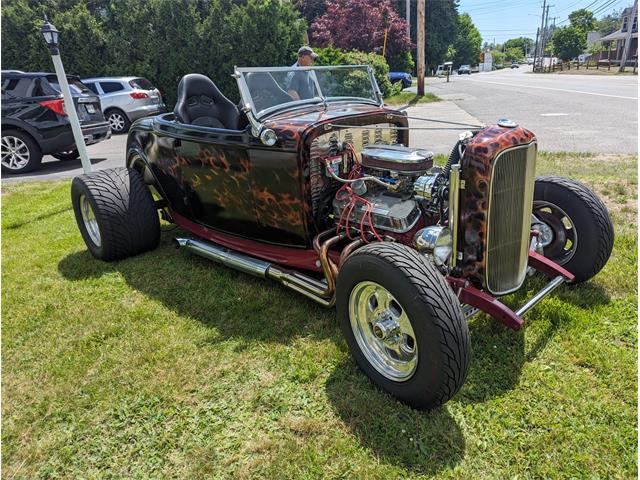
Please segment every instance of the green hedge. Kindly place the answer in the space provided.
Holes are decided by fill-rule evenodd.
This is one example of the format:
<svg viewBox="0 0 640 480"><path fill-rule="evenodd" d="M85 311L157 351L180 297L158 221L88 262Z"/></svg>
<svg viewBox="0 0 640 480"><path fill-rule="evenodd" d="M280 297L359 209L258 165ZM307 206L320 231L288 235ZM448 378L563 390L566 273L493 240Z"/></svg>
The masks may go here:
<svg viewBox="0 0 640 480"><path fill-rule="evenodd" d="M239 101L236 83L231 76L234 66L267 66L290 65L296 51L304 42L306 23L291 3L277 0L212 0L202 1L180 0L4 0L1 7L2 19L2 69L18 69L28 71L53 71L53 65L39 30L44 12L60 31L61 54L67 73L83 76L144 76L158 86L170 108L174 103L180 78L187 73L201 73L209 76L232 101Z"/></svg>
<svg viewBox="0 0 640 480"><path fill-rule="evenodd" d="M389 67L383 56L372 53L368 53L357 51L345 51L336 48L328 47L326 48L318 48L313 50L319 55L316 61L316 65L368 65L372 67L378 85L383 96L386 97L393 95L399 92L398 87L391 84L388 77Z"/></svg>

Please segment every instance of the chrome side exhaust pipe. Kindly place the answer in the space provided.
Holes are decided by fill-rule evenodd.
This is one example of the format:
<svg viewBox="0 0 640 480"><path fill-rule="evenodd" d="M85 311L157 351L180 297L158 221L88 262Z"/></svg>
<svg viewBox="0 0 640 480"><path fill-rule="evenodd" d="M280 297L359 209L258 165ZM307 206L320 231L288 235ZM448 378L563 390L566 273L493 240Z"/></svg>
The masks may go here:
<svg viewBox="0 0 640 480"><path fill-rule="evenodd" d="M210 242L189 238L173 238L177 248L183 248L203 257L223 265L260 278L271 279L309 298L326 307L332 307L335 303L335 295L326 296L327 283L299 273L281 268L270 263L223 247Z"/></svg>

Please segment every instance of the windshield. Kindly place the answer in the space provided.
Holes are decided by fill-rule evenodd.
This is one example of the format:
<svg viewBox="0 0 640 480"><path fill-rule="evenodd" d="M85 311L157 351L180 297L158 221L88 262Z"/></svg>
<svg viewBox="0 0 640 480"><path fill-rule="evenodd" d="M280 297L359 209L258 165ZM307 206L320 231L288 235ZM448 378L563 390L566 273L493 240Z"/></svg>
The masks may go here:
<svg viewBox="0 0 640 480"><path fill-rule="evenodd" d="M328 67L298 67L240 68L236 69L243 104L248 104L257 118L261 118L271 112L301 104L346 101L356 101L379 104L380 100L377 84L368 66L330 66Z"/></svg>

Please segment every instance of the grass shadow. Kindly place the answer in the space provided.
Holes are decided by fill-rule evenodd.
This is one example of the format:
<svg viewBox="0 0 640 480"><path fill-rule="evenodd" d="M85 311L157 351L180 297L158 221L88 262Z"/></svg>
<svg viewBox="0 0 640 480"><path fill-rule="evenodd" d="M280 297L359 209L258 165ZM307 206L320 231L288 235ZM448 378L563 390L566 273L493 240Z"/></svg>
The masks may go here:
<svg viewBox="0 0 640 480"><path fill-rule="evenodd" d="M533 328L536 321L536 308L525 315L523 329L516 332L506 327L485 315L481 315L471 320L469 327L473 357L470 370L466 382L455 399L465 403L480 403L501 395L517 386L524 363L535 360L563 324L571 320L569 313L561 309L545 312L546 321L544 326L536 325L538 331L529 345L525 340L525 333L528 328ZM555 290L551 295L564 302L583 308L588 308L610 302L610 298L601 285L593 281L578 285L564 285ZM545 277L537 275L528 279L520 291L501 300L515 310L524 304L533 294L541 289L549 280Z"/></svg>
<svg viewBox="0 0 640 480"><path fill-rule="evenodd" d="M68 211L70 211L74 208L71 205L66 207L61 208L48 212L42 213L32 218L24 219L20 221L9 223L2 227L8 230L14 230L22 227L31 223L49 218Z"/></svg>
<svg viewBox="0 0 640 480"><path fill-rule="evenodd" d="M333 311L328 310L274 282L253 277L220 265L185 251L176 250L169 240L179 232L164 228L160 246L154 251L120 261L108 263L96 260L85 250L67 255L58 263L58 270L65 279L75 281L97 278L109 273L118 272L132 288L157 301L181 316L195 319L217 330L217 335L212 335L209 342L216 343L233 337L251 341L287 343L293 338L300 336L341 339Z"/></svg>
<svg viewBox="0 0 640 480"><path fill-rule="evenodd" d="M402 404L378 389L359 371L354 361L350 360L339 365L335 368L326 383L326 393L335 413L357 438L362 446L368 449L383 462L391 464L421 475L432 475L442 471L452 469L464 459L466 444L465 439L460 427L450 414L446 406L432 411L418 411Z"/></svg>
<svg viewBox="0 0 640 480"><path fill-rule="evenodd" d="M287 343L298 336L308 336L340 342L342 337L336 322L334 310L328 310L274 282L252 277L189 253L175 250L170 241L178 232L171 228L163 227L161 246L154 251L118 262L108 263L97 261L85 250L68 255L59 262L58 269L64 278L74 281L100 277L108 273L119 272L131 287L183 316L195 319L217 330L207 342L217 343L233 337L249 343L253 341ZM547 322L534 337L533 344L526 345L524 332L536 321L536 309L527 314L523 330L515 332L482 314L469 322L473 359L466 383L455 399L465 403L480 403L513 389L517 385L525 362L534 360L556 333L569 314L561 309L546 313ZM610 302L609 297L601 286L593 281L579 286L562 286L553 293L561 300L583 308ZM520 306L547 282L543 277L533 277L526 282L522 290L503 300L512 307Z"/></svg>

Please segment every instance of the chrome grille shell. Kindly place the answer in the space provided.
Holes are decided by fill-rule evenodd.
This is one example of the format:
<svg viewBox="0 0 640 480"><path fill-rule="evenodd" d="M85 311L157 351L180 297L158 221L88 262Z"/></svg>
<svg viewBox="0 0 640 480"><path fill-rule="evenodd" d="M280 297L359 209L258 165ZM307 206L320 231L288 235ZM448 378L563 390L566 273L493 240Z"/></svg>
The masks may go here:
<svg viewBox="0 0 640 480"><path fill-rule="evenodd" d="M510 293L521 287L526 275L530 237L530 222L533 200L537 143L533 142L507 149L498 154L492 164L487 219L485 274L484 282L488 291L495 295L502 295Z"/></svg>

